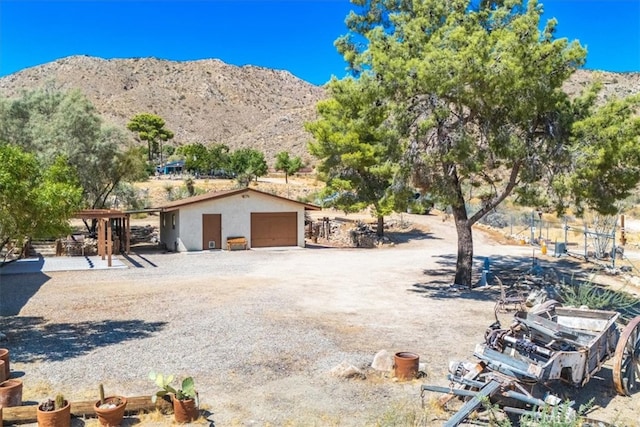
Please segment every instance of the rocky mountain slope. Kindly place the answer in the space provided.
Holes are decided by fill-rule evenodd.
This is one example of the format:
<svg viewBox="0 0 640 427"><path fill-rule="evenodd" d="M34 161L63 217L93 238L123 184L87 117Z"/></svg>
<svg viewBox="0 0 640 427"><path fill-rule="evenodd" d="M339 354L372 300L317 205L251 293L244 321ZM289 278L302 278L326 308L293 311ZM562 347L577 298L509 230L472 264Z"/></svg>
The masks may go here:
<svg viewBox="0 0 640 427"><path fill-rule="evenodd" d="M223 143L232 148L253 147L264 152L268 163L272 163L277 152L287 150L308 160L307 144L311 137L303 128L303 122L315 119L315 104L326 95L324 89L301 80L288 72L250 66L239 67L226 64L218 60L206 60L179 62L151 58L137 59L116 59L108 60L92 57L74 56L26 69L0 79L0 96L14 97L24 89L47 87L63 90L78 88L90 99L106 122L122 127L137 113L146 112L156 114L165 119L168 128L175 133L174 144L201 143Z"/></svg>
<svg viewBox="0 0 640 427"><path fill-rule="evenodd" d="M603 84L598 96L600 102L616 98L623 98L640 93L640 73L617 73L597 71L581 70L577 70L563 86L564 90L571 96L575 96L588 87L593 82L597 79Z"/></svg>
<svg viewBox="0 0 640 427"><path fill-rule="evenodd" d="M214 59L180 62L148 58L106 60L88 56L74 56L26 69L0 79L0 96L13 97L25 89L51 87L62 90L78 88L91 100L106 122L124 128L131 117L140 112L154 113L165 119L168 128L175 133L174 144L201 143L223 143L234 149L242 147L253 147L264 152L268 163L273 164L275 155L280 151L286 150L313 164L312 159L307 150L307 144L311 137L303 128L303 123L316 117L315 104L327 94L324 89L299 79L288 72L251 66L236 67ZM566 83L565 90L570 94L575 94L585 87L598 75L603 82L602 99L606 99L640 93L640 73L598 73L580 70Z"/></svg>

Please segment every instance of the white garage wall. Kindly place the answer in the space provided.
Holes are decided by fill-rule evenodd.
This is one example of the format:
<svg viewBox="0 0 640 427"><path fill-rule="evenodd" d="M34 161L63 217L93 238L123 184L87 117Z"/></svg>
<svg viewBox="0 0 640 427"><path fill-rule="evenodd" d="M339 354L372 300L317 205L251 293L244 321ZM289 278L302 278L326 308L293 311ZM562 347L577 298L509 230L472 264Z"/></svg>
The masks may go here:
<svg viewBox="0 0 640 427"><path fill-rule="evenodd" d="M251 212L297 212L298 221L298 246L304 247L304 206L299 204L264 194L249 191L218 199L209 200L180 207L179 224L179 232L178 236L181 242L178 251L197 251L202 250L202 214L221 214L221 247L226 248L226 241L228 237L242 236L246 238L249 245L251 241Z"/></svg>
<svg viewBox="0 0 640 427"><path fill-rule="evenodd" d="M179 209L174 211L160 213L160 235L161 241L169 251L183 251L187 250L181 242L179 238L180 234L180 213Z"/></svg>

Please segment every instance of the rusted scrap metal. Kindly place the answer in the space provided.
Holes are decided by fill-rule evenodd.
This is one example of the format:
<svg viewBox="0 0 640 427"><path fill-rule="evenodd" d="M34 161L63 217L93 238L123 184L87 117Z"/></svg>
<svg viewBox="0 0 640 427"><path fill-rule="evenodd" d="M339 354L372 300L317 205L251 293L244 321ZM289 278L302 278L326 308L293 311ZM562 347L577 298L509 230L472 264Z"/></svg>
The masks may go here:
<svg viewBox="0 0 640 427"><path fill-rule="evenodd" d="M444 392L448 396L457 396L468 400L463 406L445 425L456 426L477 410L486 398L511 413L530 412L537 407L547 404L557 404L561 401L550 394L543 399L533 395L533 385L561 381L576 387L582 387L601 369L605 362L613 357L613 368L614 388L619 394L630 395L637 389L640 366L640 316L633 319L621 333L618 327L619 313L610 311L568 308L561 307L558 302L543 304L541 308L531 312L519 311L515 313L513 323L507 328L502 328L498 320L487 329L484 342L477 345L474 354L481 361L476 364L465 362L450 365L450 388L428 385L422 385L422 391ZM523 408L513 408L502 403L504 399L519 402ZM440 399L442 404L450 399Z"/></svg>
<svg viewBox="0 0 640 427"><path fill-rule="evenodd" d="M453 427L458 425L482 404L483 399L489 397L501 387L500 381L491 380L484 385L458 412L443 425L443 427Z"/></svg>
<svg viewBox="0 0 640 427"><path fill-rule="evenodd" d="M492 325L487 332L487 339L476 347L475 356L486 362L489 368L523 380L543 381L562 380L574 386L584 386L605 361L613 356L618 340L619 334L616 323L620 313L600 310L581 310L556 307L551 315L552 319L540 314L524 312L517 312L514 317L514 323L507 329L502 329L497 325Z"/></svg>
<svg viewBox="0 0 640 427"><path fill-rule="evenodd" d="M463 406L448 420L442 425L446 427L456 427L482 406L486 399L495 402L519 402L521 407L531 409L535 407L539 407L548 403L554 403L558 401L552 394L545 400L539 399L531 395L528 390L515 380L499 373L487 371L472 375L473 379L468 374L474 374L474 370L467 371L462 367L469 366L469 363L463 362L452 369L456 373L451 373L447 376L451 382L449 387L430 385L422 385L422 393L428 391L444 393L448 396L459 397L467 400ZM485 365L481 363L477 365L484 369ZM463 375L459 376L462 370Z"/></svg>

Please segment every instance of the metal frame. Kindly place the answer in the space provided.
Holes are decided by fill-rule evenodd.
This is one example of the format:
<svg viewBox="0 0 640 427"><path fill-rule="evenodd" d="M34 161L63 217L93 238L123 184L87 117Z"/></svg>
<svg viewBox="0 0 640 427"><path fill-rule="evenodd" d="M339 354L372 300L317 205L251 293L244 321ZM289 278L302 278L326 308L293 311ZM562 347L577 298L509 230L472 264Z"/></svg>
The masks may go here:
<svg viewBox="0 0 640 427"><path fill-rule="evenodd" d="M479 408L486 399L497 402L507 412L519 414L530 412L546 404L556 404L561 401L553 395L543 400L533 395L534 385L562 381L576 387L582 387L600 370L606 361L613 358L614 389L621 395L629 395L636 391L640 374L640 316L632 320L621 332L618 327L619 313L611 311L565 308L554 300L531 312L519 311L515 313L513 323L504 330L498 320L487 329L484 342L477 345L474 354L480 361L476 364L465 362L450 365L450 388L423 384L421 392L430 391L448 394L448 398L441 399L441 404L456 396L469 399L444 425L448 427L457 426ZM523 408L515 408L499 402L518 401Z"/></svg>

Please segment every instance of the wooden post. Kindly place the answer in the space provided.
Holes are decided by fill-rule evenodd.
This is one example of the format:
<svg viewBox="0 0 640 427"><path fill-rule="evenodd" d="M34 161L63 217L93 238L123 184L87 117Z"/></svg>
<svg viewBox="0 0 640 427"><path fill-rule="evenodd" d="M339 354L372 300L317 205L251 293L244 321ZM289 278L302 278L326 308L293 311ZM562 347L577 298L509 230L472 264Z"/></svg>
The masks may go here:
<svg viewBox="0 0 640 427"><path fill-rule="evenodd" d="M131 234L130 225L130 216L128 213L125 217L125 237L124 235L125 241L125 250L126 254L130 254L130 238Z"/></svg>
<svg viewBox="0 0 640 427"><path fill-rule="evenodd" d="M113 244L112 239L112 222L109 218L105 220L107 227L106 247L107 253L108 267L112 267L112 253L113 247L112 249Z"/></svg>
<svg viewBox="0 0 640 427"><path fill-rule="evenodd" d="M98 254L101 258L103 260L105 259L104 242L105 242L104 233L104 221L102 218L98 218Z"/></svg>
<svg viewBox="0 0 640 427"><path fill-rule="evenodd" d="M100 234L101 226L101 222L98 218L97 223L96 231L97 237L97 245L96 249L97 251L97 255L100 256L101 254L101 239Z"/></svg>

